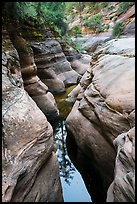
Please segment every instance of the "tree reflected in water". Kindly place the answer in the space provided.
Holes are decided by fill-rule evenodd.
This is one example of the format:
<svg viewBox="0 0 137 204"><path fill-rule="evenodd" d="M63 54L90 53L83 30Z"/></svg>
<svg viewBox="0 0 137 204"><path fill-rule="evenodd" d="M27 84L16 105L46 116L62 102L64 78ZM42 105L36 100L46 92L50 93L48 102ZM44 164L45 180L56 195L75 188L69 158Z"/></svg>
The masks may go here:
<svg viewBox="0 0 137 204"><path fill-rule="evenodd" d="M65 126L64 121L63 119L59 119L58 124L57 123L55 128L54 126L54 137L57 151L56 152L58 158L60 171L60 176L63 177L65 182L69 185L70 185L72 178L73 180L73 175L75 171L75 169L69 158L67 153L66 142L66 137L67 135Z"/></svg>

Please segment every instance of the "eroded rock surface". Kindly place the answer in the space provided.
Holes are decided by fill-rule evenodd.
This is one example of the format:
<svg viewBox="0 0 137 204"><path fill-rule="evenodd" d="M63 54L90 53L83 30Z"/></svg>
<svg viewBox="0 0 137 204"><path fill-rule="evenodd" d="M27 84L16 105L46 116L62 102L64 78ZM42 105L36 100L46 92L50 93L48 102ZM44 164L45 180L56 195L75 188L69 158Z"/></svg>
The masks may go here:
<svg viewBox="0 0 137 204"><path fill-rule="evenodd" d="M123 34L127 36L131 36L131 35L135 36L135 18L133 18L131 22L127 25L126 25L124 29Z"/></svg>
<svg viewBox="0 0 137 204"><path fill-rule="evenodd" d="M63 202L61 183L60 182L58 162L55 153L55 149L53 139L53 130L50 124L47 120L45 116L32 99L24 89L23 82L21 74L20 67L12 51L6 51L8 49L3 50L2 61L2 201L5 202ZM14 50L15 54L17 52Z"/></svg>
<svg viewBox="0 0 137 204"><path fill-rule="evenodd" d="M114 162L118 151L114 148L113 141L121 134L127 132L134 127L135 122L135 118L134 114L135 110L135 44L135 38L123 38L125 39L113 40L106 43L103 48L97 50L92 60L91 68L84 74L74 95L77 99L71 111L66 120L66 124L68 131L75 139L78 146L92 161L98 173L101 177L104 184L105 193L114 178L115 183L114 168L117 169L117 163ZM134 198L134 188L130 188L129 184L124 184L131 194L129 196ZM118 191L120 192L124 186L122 184ZM123 165L126 167L127 163L123 161ZM124 195L126 199L123 201L128 201L128 198ZM133 145L132 141L129 146ZM131 172L134 172L133 167ZM118 167L122 169L122 166Z"/></svg>
<svg viewBox="0 0 137 204"><path fill-rule="evenodd" d="M91 56L87 54L81 54L80 58L78 58L78 59L74 57L72 60L71 62L70 60L71 67L78 73L82 76L90 66L91 60Z"/></svg>
<svg viewBox="0 0 137 204"><path fill-rule="evenodd" d="M35 57L35 61L38 69L38 75L42 81L43 82L48 86L50 91L54 93L60 93L65 91L65 87L72 85L77 83L78 76L79 76L77 72L76 72L72 69L70 64L67 60L58 41L57 41L53 39L46 39L45 41L38 43L33 43L32 47L34 52Z"/></svg>
<svg viewBox="0 0 137 204"><path fill-rule="evenodd" d="M24 87L25 89L32 98L36 103L37 105L51 122L52 120L56 119L59 115L59 111L53 95L49 91L48 87L43 83L37 75L37 68L36 64L34 60L33 52L30 46L26 40L21 36L15 36L17 37L12 39L14 43L12 46L7 32L6 30L5 35L3 35L3 47L5 43L6 51L6 52L10 52L10 55L14 55L14 60L8 60L8 64L10 62L11 64L9 65L11 70L11 72L15 73L14 67L12 64L16 62L20 63L21 71ZM17 52L13 51L14 50L13 45L17 50Z"/></svg>
<svg viewBox="0 0 137 204"><path fill-rule="evenodd" d="M117 154L115 164L114 180L108 190L107 197L107 202L135 202L135 127L134 127L127 132L120 134L114 141L115 148L117 149Z"/></svg>
<svg viewBox="0 0 137 204"><path fill-rule="evenodd" d="M126 13L120 15L116 22L123 22L123 21L128 19L135 15L135 5L132 6L132 7L128 9Z"/></svg>

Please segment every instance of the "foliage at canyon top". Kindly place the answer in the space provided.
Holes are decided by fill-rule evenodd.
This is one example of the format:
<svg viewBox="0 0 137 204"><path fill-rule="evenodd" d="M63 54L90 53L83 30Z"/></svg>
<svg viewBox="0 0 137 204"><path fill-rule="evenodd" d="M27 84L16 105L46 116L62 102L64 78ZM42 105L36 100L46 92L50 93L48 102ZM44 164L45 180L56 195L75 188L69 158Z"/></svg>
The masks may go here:
<svg viewBox="0 0 137 204"><path fill-rule="evenodd" d="M76 29L74 26L70 33L70 31L68 27L68 25L74 21L77 17L81 20L80 21L81 26L85 26L86 28L91 30L96 33L104 31L108 29L109 25L105 22L103 22L103 19L102 10L105 10L109 12L110 10L114 9L110 2L3 2L4 7L3 11L8 10L12 13L16 14L16 16L21 24L21 26L26 25L26 23L36 28L38 30L35 30L34 35L40 35L41 31L45 32L44 31L45 27L48 27L58 35L60 36L69 35L75 35L81 34L81 27L76 26ZM116 16L114 16L114 18L118 17L121 13L125 13L135 2L118 2L118 6L116 10ZM10 9L10 4L14 4L14 8ZM108 15L108 19L112 17ZM40 32L37 31L40 30Z"/></svg>

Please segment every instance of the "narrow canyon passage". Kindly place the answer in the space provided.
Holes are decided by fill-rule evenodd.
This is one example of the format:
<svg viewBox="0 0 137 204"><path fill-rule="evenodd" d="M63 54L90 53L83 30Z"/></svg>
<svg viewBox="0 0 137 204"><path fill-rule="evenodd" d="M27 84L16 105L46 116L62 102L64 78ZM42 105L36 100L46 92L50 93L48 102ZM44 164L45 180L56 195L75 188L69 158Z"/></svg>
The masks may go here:
<svg viewBox="0 0 137 204"><path fill-rule="evenodd" d="M135 202L135 2L2 2L2 9L2 202L91 202L95 203L110 202Z"/></svg>
<svg viewBox="0 0 137 204"><path fill-rule="evenodd" d="M90 163L87 157L80 150L77 146L75 141L67 131L65 124L65 120L71 110L72 106L71 104L66 101L67 96L76 86L74 85L66 89L66 93L62 95L58 96L55 96L55 97L60 113L59 117L57 121L54 121L54 124L52 124L54 132L54 138L56 149L56 154L58 159L60 172L60 176L63 194L64 202L98 202L105 201L105 196L101 187L102 185L94 169Z"/></svg>
<svg viewBox="0 0 137 204"><path fill-rule="evenodd" d="M91 199L89 194L87 190L81 175L76 168L72 162L68 154L68 151L66 145L66 140L67 134L64 122L65 121L60 119L55 131L55 138L57 150L56 154L59 162L60 174L61 181L63 193L64 202L91 202Z"/></svg>

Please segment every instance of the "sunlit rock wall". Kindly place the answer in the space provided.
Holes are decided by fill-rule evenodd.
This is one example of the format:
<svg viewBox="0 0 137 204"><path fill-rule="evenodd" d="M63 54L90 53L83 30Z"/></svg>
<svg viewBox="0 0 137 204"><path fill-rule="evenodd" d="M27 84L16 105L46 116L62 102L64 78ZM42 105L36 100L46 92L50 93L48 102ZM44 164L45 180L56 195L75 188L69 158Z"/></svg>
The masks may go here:
<svg viewBox="0 0 137 204"><path fill-rule="evenodd" d="M131 139L125 133L129 131L135 126L135 38L125 38L121 39L108 41L102 48L97 50L92 59L91 67L84 75L73 95L73 99L77 98L72 110L66 120L66 125L69 132L75 139L78 146L88 157L92 162L96 169L96 170L101 177L104 184L104 188L107 198L107 191L114 178L114 188L112 191L116 201L134 201L134 160L134 134L133 130ZM119 165L122 155L118 152L121 145L126 155L124 160L122 159L123 164ZM122 144L119 139L116 141L118 148L115 148L113 142L121 134L125 134ZM122 180L127 176L127 183ZM116 179L121 176L120 180ZM131 176L133 179L130 183ZM132 157L132 161L128 160Z"/></svg>

